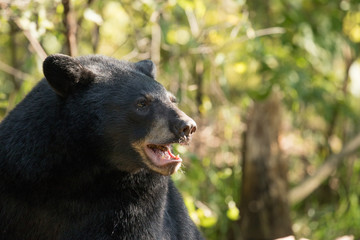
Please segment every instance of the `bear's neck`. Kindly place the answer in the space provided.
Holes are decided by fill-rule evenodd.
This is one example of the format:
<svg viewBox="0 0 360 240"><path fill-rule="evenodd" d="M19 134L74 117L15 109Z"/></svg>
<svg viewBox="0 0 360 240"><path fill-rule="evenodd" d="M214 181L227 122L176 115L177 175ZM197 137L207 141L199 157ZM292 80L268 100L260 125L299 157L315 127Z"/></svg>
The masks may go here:
<svg viewBox="0 0 360 240"><path fill-rule="evenodd" d="M115 170L110 171L106 170L92 174L85 170L83 174L70 176L62 179L55 179L47 184L51 186L49 186L47 190L48 192L50 188L54 193L63 194L74 194L78 195L82 192L80 195L101 199L104 193L112 195L117 198L126 196L131 198L136 197L136 195L146 196L152 195L157 196L166 195L168 183L170 177L158 174L146 169L143 169L136 173L131 173Z"/></svg>

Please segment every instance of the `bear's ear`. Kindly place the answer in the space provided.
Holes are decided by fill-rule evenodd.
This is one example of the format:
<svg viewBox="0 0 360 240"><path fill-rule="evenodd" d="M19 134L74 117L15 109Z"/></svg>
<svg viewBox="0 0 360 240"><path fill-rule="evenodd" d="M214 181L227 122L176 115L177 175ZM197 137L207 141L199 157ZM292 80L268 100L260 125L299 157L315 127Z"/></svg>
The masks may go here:
<svg viewBox="0 0 360 240"><path fill-rule="evenodd" d="M88 69L81 65L79 61L69 56L61 54L56 54L48 56L44 61L43 64L43 72L48 82L55 92L62 97L67 97L74 90L77 85L86 85L93 81L95 74Z"/></svg>
<svg viewBox="0 0 360 240"><path fill-rule="evenodd" d="M135 62L136 69L140 71L148 76L153 78L154 80L156 76L156 67L154 63L150 60L143 60L136 63Z"/></svg>

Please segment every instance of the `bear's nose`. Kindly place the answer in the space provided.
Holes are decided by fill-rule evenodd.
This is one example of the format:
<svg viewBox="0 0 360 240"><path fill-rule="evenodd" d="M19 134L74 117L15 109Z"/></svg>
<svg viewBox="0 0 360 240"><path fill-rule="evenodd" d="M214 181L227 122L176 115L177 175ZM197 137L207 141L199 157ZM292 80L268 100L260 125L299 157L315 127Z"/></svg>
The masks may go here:
<svg viewBox="0 0 360 240"><path fill-rule="evenodd" d="M186 121L182 121L180 126L179 131L180 135L188 137L196 131L197 127L195 121L191 119L190 119Z"/></svg>
<svg viewBox="0 0 360 240"><path fill-rule="evenodd" d="M173 114L170 120L169 125L170 123L170 128L172 132L176 136L183 140L181 141L185 141L189 140L190 136L197 130L197 126L194 120L185 114L185 113L178 109L174 109L172 112Z"/></svg>

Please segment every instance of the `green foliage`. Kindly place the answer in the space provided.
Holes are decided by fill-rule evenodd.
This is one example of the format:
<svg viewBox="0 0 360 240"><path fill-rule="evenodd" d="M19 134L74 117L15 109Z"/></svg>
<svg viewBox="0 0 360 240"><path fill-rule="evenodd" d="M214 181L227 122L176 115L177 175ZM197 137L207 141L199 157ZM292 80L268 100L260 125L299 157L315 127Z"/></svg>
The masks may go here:
<svg viewBox="0 0 360 240"><path fill-rule="evenodd" d="M359 72L355 72L360 52L360 2L353 0L332 1L316 0L254 0L250 1L240 0L215 1L203 0L175 0L163 1L151 0L97 1L73 0L72 4L78 25L77 40L79 55L90 54L102 54L133 61L152 58L158 66L158 80L177 96L183 109L197 120L199 127L192 144L186 147L176 145L175 150L186 160L182 172L172 176L183 195L191 216L202 229L207 239L228 239L238 226L241 180L242 143L242 135L246 129L247 111L252 102L266 99L274 90L281 93L285 112L283 133L279 138L283 152L289 163L289 186L298 185L306 176L311 175L327 156L337 151L360 130L359 123L360 113L358 105L360 95L353 86L360 85ZM63 17L64 9L60 0L30 0L26 1L6 1L0 5L0 119L4 117L30 90L42 76L41 70L42 60L33 42L38 42L47 54L59 52L68 53ZM343 234L352 234L358 239L360 234L356 225L359 221L359 200L360 190L357 186L360 174L359 159L343 163L334 175L306 200L292 208L294 231L298 236L316 239L332 239ZM355 74L348 75L350 66L354 66Z"/></svg>

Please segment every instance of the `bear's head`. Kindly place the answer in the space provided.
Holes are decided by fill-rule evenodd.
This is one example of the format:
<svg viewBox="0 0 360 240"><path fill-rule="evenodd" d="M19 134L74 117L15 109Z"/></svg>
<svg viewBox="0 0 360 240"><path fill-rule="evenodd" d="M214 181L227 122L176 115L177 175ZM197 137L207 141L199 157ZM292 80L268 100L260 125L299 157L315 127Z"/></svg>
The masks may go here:
<svg viewBox="0 0 360 240"><path fill-rule="evenodd" d="M196 130L196 123L176 106L176 98L155 80L155 65L149 60L133 63L102 56L89 56L74 58L65 55L55 54L46 58L43 65L44 75L49 84L56 93L68 121L72 121L73 129L79 127L89 132L83 135L90 139L84 139L84 143L92 141L91 148L99 148L88 150L97 154L99 159L122 171L133 172L146 168L164 175L170 175L177 171L181 165L182 159L171 152L171 145L175 143L188 144L192 135Z"/></svg>

